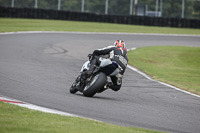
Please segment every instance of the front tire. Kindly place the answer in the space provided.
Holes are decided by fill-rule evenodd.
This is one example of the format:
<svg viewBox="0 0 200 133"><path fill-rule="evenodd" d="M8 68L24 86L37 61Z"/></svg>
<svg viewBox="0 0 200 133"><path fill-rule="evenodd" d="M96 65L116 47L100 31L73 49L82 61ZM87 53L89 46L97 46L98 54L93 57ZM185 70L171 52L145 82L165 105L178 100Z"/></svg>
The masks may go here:
<svg viewBox="0 0 200 133"><path fill-rule="evenodd" d="M76 86L80 79L80 75L79 75L70 88L70 93L75 94L78 90L76 87Z"/></svg>
<svg viewBox="0 0 200 133"><path fill-rule="evenodd" d="M92 80L89 84L85 86L83 93L84 96L88 97L92 97L105 85L107 80L107 76L103 73L100 73L98 74L92 78Z"/></svg>
<svg viewBox="0 0 200 133"><path fill-rule="evenodd" d="M75 94L78 90L76 87L76 85L72 84L72 86L70 88L70 93Z"/></svg>

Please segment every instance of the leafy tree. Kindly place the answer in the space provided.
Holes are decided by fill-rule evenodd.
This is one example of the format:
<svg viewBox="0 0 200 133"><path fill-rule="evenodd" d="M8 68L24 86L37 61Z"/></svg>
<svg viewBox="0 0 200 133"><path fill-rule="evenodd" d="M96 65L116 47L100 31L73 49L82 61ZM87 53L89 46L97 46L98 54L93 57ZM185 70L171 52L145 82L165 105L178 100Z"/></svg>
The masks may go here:
<svg viewBox="0 0 200 133"><path fill-rule="evenodd" d="M0 0L0 6L9 7L11 6L11 0Z"/></svg>
<svg viewBox="0 0 200 133"><path fill-rule="evenodd" d="M61 10L66 10L77 11L81 11L81 4L82 0L61 0Z"/></svg>
<svg viewBox="0 0 200 133"><path fill-rule="evenodd" d="M138 4L142 4L147 5L148 9L148 11L155 11L155 0L139 0L138 3Z"/></svg>
<svg viewBox="0 0 200 133"><path fill-rule="evenodd" d="M35 0L15 0L14 5L15 3L15 7L22 7L33 8L35 4Z"/></svg>
<svg viewBox="0 0 200 133"><path fill-rule="evenodd" d="M109 14L120 15L129 15L130 9L130 0L109 0L109 5L108 12Z"/></svg>
<svg viewBox="0 0 200 133"><path fill-rule="evenodd" d="M49 9L55 9L55 11L58 7L58 0L38 0L38 8Z"/></svg>
<svg viewBox="0 0 200 133"><path fill-rule="evenodd" d="M194 6L195 2L193 1L185 1L185 7L184 14L185 18L193 18L192 12L193 14L194 11Z"/></svg>
<svg viewBox="0 0 200 133"><path fill-rule="evenodd" d="M193 5L194 11L193 9L192 16L194 16L195 19L200 19L200 1L195 1Z"/></svg>
<svg viewBox="0 0 200 133"><path fill-rule="evenodd" d="M163 9L162 16L164 17L168 17L181 18L182 4L182 0L162 0L163 1ZM109 0L108 14L115 15L129 15L130 9L130 0ZM185 13L185 18L191 18L200 19L200 1L189 0L185 0L185 10L184 15ZM93 13L104 14L105 12L105 1L107 0L85 0L85 12L89 12ZM61 10L81 11L81 8L82 0L61 0ZM48 9L52 9L57 10L58 6L58 0L38 0L38 8ZM23 7L34 8L35 2L35 0L15 0L15 7ZM155 11L155 8L156 0L138 0L138 4L143 4L148 6L148 11ZM0 6L10 7L11 5L11 1L13 0L0 0ZM160 10L160 4L157 9ZM134 5L133 7L133 12L134 10ZM157 0L160 2L161 0Z"/></svg>
<svg viewBox="0 0 200 133"><path fill-rule="evenodd" d="M88 12L102 14L104 14L105 10L105 1L103 0L85 0L85 4L86 2L85 7L85 11Z"/></svg>

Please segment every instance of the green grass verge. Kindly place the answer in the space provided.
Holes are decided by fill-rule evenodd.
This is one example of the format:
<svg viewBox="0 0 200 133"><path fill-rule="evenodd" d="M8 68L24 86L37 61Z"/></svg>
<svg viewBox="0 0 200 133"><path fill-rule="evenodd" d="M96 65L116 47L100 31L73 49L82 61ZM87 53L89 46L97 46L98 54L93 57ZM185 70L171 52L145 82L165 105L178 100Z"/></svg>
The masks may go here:
<svg viewBox="0 0 200 133"><path fill-rule="evenodd" d="M200 47L195 47L173 46L151 46L153 47L149 47L137 48L136 50L128 52L129 59L129 63L134 66L141 70L149 75L151 75L153 79L159 80L165 82L196 94L200 95Z"/></svg>
<svg viewBox="0 0 200 133"><path fill-rule="evenodd" d="M0 32L5 32L24 31L70 31L89 32L118 32L137 33L155 33L174 34L195 34L200 35L200 30L198 29L175 28L163 27L143 26L130 25L118 24L104 23L86 22L70 21L52 20L48 20L28 19L16 19L0 18Z"/></svg>
<svg viewBox="0 0 200 133"><path fill-rule="evenodd" d="M43 133L105 133L103 132L110 133L159 133L158 131L154 131L143 129L127 127L125 127L114 125L98 122L97 122L90 120L79 118L68 117L64 116L47 113L31 110L14 105L11 105L6 103L0 102L0 132L3 133L38 133L36 132Z"/></svg>

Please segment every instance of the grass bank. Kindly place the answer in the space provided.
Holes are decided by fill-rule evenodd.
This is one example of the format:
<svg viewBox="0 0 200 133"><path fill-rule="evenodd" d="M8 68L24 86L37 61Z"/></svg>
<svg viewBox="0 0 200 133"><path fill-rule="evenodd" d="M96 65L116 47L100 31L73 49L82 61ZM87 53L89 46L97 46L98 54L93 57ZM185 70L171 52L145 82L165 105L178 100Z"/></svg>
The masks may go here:
<svg viewBox="0 0 200 133"><path fill-rule="evenodd" d="M174 34L193 34L200 35L200 30L198 29L177 28L162 27L144 26L129 25L121 24L102 23L88 22L69 21L53 20L48 20L28 19L18 19L4 18L0 18L0 32L4 32L25 31L69 31L90 32L116 32L137 33L153 33Z"/></svg>
<svg viewBox="0 0 200 133"><path fill-rule="evenodd" d="M151 47L138 48L134 51L130 51L128 54L129 58L129 63L134 66L141 70L147 74L152 76L153 79L159 80L170 84L193 93L200 95L200 47L194 47L172 46L153 46Z"/></svg>
<svg viewBox="0 0 200 133"><path fill-rule="evenodd" d="M153 131L144 129L125 127L114 125L103 123L93 121L85 119L80 118L76 118L63 116L52 114L47 113L43 113L38 111L31 110L17 106L8 104L6 103L0 102L0 132L3 133L56 133L105 133L103 132L110 133L160 133L157 131Z"/></svg>

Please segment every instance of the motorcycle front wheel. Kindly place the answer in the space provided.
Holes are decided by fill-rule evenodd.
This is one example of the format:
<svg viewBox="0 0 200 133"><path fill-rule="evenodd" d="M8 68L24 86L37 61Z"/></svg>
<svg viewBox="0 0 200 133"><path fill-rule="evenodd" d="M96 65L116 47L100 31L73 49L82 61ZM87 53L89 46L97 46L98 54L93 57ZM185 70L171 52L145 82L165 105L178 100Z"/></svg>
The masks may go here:
<svg viewBox="0 0 200 133"><path fill-rule="evenodd" d="M70 88L70 93L75 94L78 90L76 87L76 86L80 79L80 74Z"/></svg>
<svg viewBox="0 0 200 133"><path fill-rule="evenodd" d="M72 84L72 86L70 88L70 93L75 94L78 90L74 84Z"/></svg>

